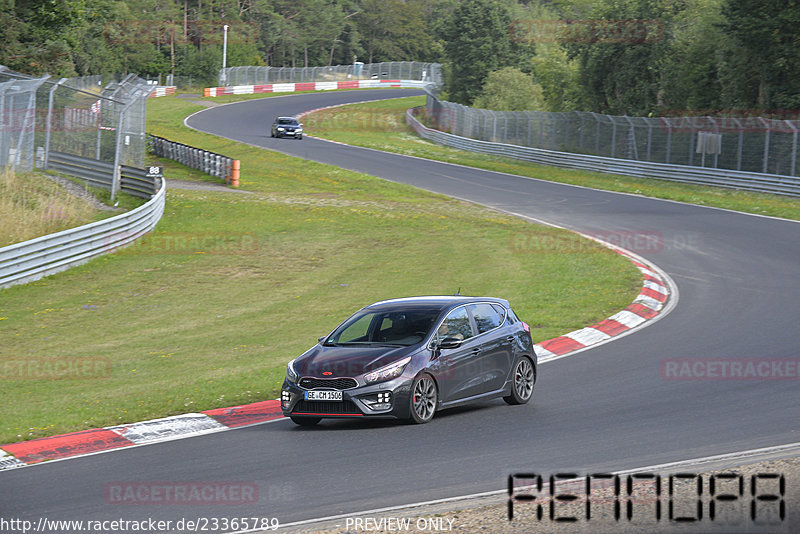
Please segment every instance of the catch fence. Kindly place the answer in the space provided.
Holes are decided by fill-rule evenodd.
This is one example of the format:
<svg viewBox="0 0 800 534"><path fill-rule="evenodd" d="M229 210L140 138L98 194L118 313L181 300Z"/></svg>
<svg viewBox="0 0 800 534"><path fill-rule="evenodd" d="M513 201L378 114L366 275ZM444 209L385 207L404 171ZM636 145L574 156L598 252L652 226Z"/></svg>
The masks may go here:
<svg viewBox="0 0 800 534"><path fill-rule="evenodd" d="M800 118L796 115L778 119L755 116L729 117L705 116L645 117L614 116L588 112L496 111L473 108L441 100L429 92L426 107L426 123L439 130L472 139L556 151L646 162L798 177L798 133L800 129Z"/></svg>

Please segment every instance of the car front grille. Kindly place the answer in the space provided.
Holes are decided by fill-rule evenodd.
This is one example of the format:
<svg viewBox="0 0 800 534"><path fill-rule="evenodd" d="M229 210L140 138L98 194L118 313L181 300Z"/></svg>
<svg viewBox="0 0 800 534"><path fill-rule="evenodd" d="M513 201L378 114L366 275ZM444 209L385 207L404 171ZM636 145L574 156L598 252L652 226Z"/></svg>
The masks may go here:
<svg viewBox="0 0 800 534"><path fill-rule="evenodd" d="M352 401L346 400L341 402L321 401L309 401L301 400L296 405L292 413L296 414L300 413L305 414L322 414L345 415L364 415L358 409Z"/></svg>
<svg viewBox="0 0 800 534"><path fill-rule="evenodd" d="M307 389L318 389L316 388L343 390L357 387L358 385L357 381L353 378L344 378L324 379L308 377L303 377L299 383L300 387Z"/></svg>

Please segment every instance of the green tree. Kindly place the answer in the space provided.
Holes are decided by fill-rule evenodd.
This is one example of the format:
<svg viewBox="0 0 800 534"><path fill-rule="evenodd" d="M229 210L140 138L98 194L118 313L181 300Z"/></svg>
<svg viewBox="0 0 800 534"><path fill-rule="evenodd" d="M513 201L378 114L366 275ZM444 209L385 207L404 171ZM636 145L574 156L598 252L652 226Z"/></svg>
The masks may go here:
<svg viewBox="0 0 800 534"><path fill-rule="evenodd" d="M510 17L507 7L494 0L465 0L456 6L443 28L444 49L447 61L446 85L449 99L462 104L471 104L480 93L484 82L489 73L502 67L519 64L519 58L515 57L510 34Z"/></svg>
<svg viewBox="0 0 800 534"><path fill-rule="evenodd" d="M668 52L664 60L661 79L662 111L672 115L680 114L682 110L705 113L720 109L722 105L721 95L723 90L720 75L720 63L723 57L731 52L729 39L725 36L720 26L723 19L720 10L721 0L698 0L687 5L687 9L678 14L673 23L673 30Z"/></svg>
<svg viewBox="0 0 800 534"><path fill-rule="evenodd" d="M521 111L534 110L541 111L546 109L544 93L541 85L535 83L533 77L514 67L505 67L489 74L480 94L474 101L474 106L479 108L502 111Z"/></svg>
<svg viewBox="0 0 800 534"><path fill-rule="evenodd" d="M724 33L730 37L735 45L735 61L727 68L735 70L737 66L750 65L756 75L749 79L741 79L735 90L728 89L727 104L740 103L765 109L780 108L797 110L800 106L800 12L800 0L725 0L722 7L723 20L722 27Z"/></svg>
<svg viewBox="0 0 800 534"><path fill-rule="evenodd" d="M384 61L411 60L425 61L431 59L431 51L435 49L434 40L426 18L427 3L423 0L364 0L356 17L360 26L366 55L363 60L369 63Z"/></svg>
<svg viewBox="0 0 800 534"><path fill-rule="evenodd" d="M581 33L569 33L566 38L570 56L577 59L579 64L578 76L583 104L590 110L621 115L646 115L663 106L660 93L663 63L668 54L672 17L686 3L669 0L601 0L591 15L593 19L606 22L585 28ZM630 21L652 21L642 26L632 26ZM635 32L629 29L645 30Z"/></svg>

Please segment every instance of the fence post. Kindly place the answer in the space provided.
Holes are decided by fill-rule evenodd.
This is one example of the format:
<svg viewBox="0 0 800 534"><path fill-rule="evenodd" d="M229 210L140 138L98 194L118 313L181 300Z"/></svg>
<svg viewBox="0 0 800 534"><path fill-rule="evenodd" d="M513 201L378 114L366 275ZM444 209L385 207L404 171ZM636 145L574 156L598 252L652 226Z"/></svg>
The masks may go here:
<svg viewBox="0 0 800 534"><path fill-rule="evenodd" d="M792 134L793 139L792 146L790 165L790 175L795 177L796 173L797 147L798 141L798 129L794 126L790 120L785 120L785 121L793 131Z"/></svg>
<svg viewBox="0 0 800 534"><path fill-rule="evenodd" d="M45 145L44 150L44 156L43 167L46 171L47 167L48 169L50 148L52 124L52 118L54 93L62 83L68 79L66 78L62 78L50 88L48 99L48 109L46 123ZM99 151L99 144L98 149Z"/></svg>
<svg viewBox="0 0 800 534"><path fill-rule="evenodd" d="M767 174L769 155L769 149L770 141L771 127L766 121L763 117L759 117L759 118L765 126L766 130L764 143L763 160L763 168L762 173Z"/></svg>
<svg viewBox="0 0 800 534"><path fill-rule="evenodd" d="M718 168L718 160L719 154L721 150L721 140L720 138L720 143L719 150L715 150L714 155L714 165L713 163L714 168ZM714 130L715 134L719 134L719 126L717 122L710 117L709 118L714 126Z"/></svg>
<svg viewBox="0 0 800 534"><path fill-rule="evenodd" d="M611 149L611 153L610 157L614 158L615 156L616 144L616 140L617 126L613 116L609 116L609 117L612 122L612 136Z"/></svg>
<svg viewBox="0 0 800 534"><path fill-rule="evenodd" d="M671 123L668 118L661 118L667 125L667 133L666 154L665 163L670 163L671 147L671 138L672 130Z"/></svg>

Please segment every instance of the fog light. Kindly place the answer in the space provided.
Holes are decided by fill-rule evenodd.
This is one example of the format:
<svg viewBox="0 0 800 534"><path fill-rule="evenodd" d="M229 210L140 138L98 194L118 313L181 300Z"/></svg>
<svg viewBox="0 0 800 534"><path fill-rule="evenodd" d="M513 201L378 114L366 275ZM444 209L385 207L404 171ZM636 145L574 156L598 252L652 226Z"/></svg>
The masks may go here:
<svg viewBox="0 0 800 534"><path fill-rule="evenodd" d="M291 394L288 390L282 390L281 395L281 400L282 408L288 408L288 407L291 402L292 395Z"/></svg>
<svg viewBox="0 0 800 534"><path fill-rule="evenodd" d="M371 410L378 411L388 410L392 408L392 393L388 391L386 392L381 392L361 397L361 399Z"/></svg>

